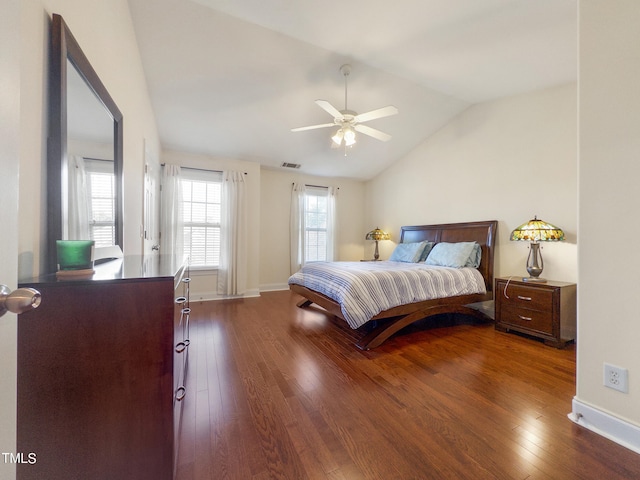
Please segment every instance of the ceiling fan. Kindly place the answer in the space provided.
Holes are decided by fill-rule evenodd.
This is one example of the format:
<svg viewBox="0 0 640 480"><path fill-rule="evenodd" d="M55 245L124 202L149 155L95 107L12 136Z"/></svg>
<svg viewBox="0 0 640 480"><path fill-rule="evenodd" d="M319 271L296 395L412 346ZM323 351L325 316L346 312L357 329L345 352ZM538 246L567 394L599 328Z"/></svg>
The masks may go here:
<svg viewBox="0 0 640 480"><path fill-rule="evenodd" d="M343 110L339 110L326 100L316 100L315 103L335 118L333 123L328 123L303 127L295 128L290 131L295 132L338 126L339 128L331 138L333 142L332 146L337 147L344 145L345 147L350 146L356 143L356 132L367 135L381 141L387 141L391 139L391 135L363 124L362 123L376 119L398 114L398 109L391 105L360 114L347 108L347 78L351 72L351 67L348 63L340 67L340 71L343 75L345 79L345 106Z"/></svg>

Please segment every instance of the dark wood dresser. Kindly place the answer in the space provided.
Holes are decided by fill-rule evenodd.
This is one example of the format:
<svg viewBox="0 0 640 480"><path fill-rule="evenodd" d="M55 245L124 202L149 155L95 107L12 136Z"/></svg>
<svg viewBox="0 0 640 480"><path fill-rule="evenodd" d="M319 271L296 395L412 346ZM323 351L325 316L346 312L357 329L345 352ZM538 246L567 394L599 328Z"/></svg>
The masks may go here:
<svg viewBox="0 0 640 480"><path fill-rule="evenodd" d="M20 284L24 287L34 287L42 293L42 302L39 308L19 316L18 322L17 451L35 453L35 463L18 465L17 478L21 480L34 479L172 479L174 469L174 421L178 420L174 379L175 338L184 342L184 309L189 299L176 303L175 294L184 292L185 263L163 256L148 257L126 256L95 267L96 272L92 277L62 280L51 274ZM183 383L186 356L184 350L177 371Z"/></svg>
<svg viewBox="0 0 640 480"><path fill-rule="evenodd" d="M543 339L546 344L560 348L564 347L567 343L575 340L576 330L576 284L564 282L549 281L545 283L527 282L522 281L522 277L496 278L495 283L495 328L501 331L517 331Z"/></svg>

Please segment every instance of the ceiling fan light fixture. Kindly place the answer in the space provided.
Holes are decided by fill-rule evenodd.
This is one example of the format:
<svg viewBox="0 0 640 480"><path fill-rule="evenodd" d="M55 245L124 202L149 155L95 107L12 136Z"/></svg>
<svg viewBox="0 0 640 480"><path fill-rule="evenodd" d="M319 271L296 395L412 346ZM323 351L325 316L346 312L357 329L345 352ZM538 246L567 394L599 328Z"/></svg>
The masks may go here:
<svg viewBox="0 0 640 480"><path fill-rule="evenodd" d="M332 140L335 144L339 146L342 142L342 140L344 136L344 132L342 128L339 128L336 133L332 136Z"/></svg>
<svg viewBox="0 0 640 480"><path fill-rule="evenodd" d="M355 144L356 142L356 137L355 133L353 129L349 127L346 127L344 133L344 137L345 145L347 146L351 146Z"/></svg>

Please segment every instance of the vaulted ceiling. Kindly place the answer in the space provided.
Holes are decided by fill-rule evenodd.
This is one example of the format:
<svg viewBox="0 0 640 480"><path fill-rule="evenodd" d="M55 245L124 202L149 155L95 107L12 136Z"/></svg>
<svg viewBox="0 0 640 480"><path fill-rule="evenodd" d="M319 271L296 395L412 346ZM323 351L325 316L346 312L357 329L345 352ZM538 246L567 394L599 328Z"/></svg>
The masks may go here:
<svg viewBox="0 0 640 480"><path fill-rule="evenodd" d="M165 149L259 162L268 167L279 168L283 162L302 164L301 172L317 175L370 179L417 146L457 115L475 103L576 81L577 71L577 0L402 0L398 1L344 0L128 0L162 144ZM332 117L313 102L324 98L340 109L344 107L344 78L338 69L346 62L353 67L348 79L348 108L359 113L394 104L400 114L366 123L393 136L385 143L360 134L354 148L332 149L330 139L335 127L292 133L291 128L332 122Z"/></svg>

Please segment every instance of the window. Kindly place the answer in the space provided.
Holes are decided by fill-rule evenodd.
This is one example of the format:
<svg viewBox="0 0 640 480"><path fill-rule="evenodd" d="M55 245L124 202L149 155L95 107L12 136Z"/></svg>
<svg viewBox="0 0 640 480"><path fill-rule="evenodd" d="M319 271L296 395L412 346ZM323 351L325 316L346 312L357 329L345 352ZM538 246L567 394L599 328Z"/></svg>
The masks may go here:
<svg viewBox="0 0 640 480"><path fill-rule="evenodd" d="M183 168L181 181L183 204L184 253L189 256L191 266L212 267L218 267L220 256L220 236L222 173Z"/></svg>
<svg viewBox="0 0 640 480"><path fill-rule="evenodd" d="M89 211L89 229L90 239L95 240L95 247L103 247L110 246L115 244L115 176L113 170L113 162L86 158L84 160L86 179L86 183Z"/></svg>
<svg viewBox="0 0 640 480"><path fill-rule="evenodd" d="M334 253L337 188L312 186L293 182L291 194L290 215L290 270L292 274L298 271L305 263L320 261L334 261Z"/></svg>
<svg viewBox="0 0 640 480"><path fill-rule="evenodd" d="M328 259L328 205L329 198L327 188L307 186L305 191L304 208L304 242L305 262L324 261Z"/></svg>

